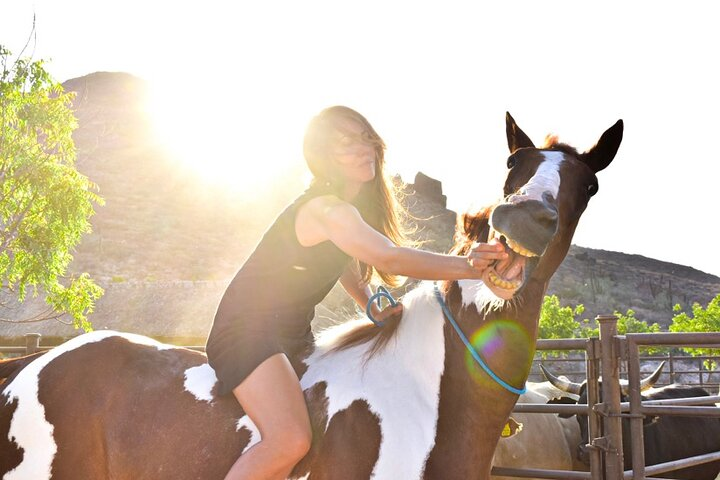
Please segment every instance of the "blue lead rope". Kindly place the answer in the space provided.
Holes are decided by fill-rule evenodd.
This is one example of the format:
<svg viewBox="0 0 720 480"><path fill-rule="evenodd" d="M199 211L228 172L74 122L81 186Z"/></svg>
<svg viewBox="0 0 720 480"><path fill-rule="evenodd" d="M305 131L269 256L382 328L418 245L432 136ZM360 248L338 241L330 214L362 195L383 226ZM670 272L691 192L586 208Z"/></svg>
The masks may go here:
<svg viewBox="0 0 720 480"><path fill-rule="evenodd" d="M436 282L434 288L435 296L439 303L446 317L474 359L480 366L494 381L507 390L517 395L521 395L527 392L526 387L519 389L510 385L497 376L486 364L464 334L454 319L451 313L443 299ZM382 327L385 323L377 320L372 316L371 309L373 302L377 302L378 307L381 307L381 299L384 297L389 301L391 306L397 306L396 301L384 286L379 286L376 293L369 298L366 308L366 314L371 321L378 327Z"/></svg>
<svg viewBox="0 0 720 480"><path fill-rule="evenodd" d="M517 395L521 395L527 392L526 386L523 386L523 388L519 389L510 385L497 376L486 364L464 334L454 319L451 313L443 299L438 287L436 283L434 285L434 290L436 298L440 304L445 315L474 359L480 366L494 381L507 390Z"/></svg>

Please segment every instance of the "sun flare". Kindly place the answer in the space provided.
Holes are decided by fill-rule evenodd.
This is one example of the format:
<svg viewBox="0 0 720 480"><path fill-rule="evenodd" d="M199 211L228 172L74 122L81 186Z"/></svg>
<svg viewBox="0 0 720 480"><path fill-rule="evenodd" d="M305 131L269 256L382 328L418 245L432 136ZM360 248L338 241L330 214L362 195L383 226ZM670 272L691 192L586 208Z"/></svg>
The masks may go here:
<svg viewBox="0 0 720 480"><path fill-rule="evenodd" d="M273 142L270 132L261 132L262 128L252 122L257 116L235 104L218 92L203 92L190 94L186 91L178 92L164 86L160 88L151 88L146 107L158 144L177 162L177 166L201 182L237 193L251 193L265 190L278 178L297 165L301 144L292 145L287 140L278 145L277 141Z"/></svg>

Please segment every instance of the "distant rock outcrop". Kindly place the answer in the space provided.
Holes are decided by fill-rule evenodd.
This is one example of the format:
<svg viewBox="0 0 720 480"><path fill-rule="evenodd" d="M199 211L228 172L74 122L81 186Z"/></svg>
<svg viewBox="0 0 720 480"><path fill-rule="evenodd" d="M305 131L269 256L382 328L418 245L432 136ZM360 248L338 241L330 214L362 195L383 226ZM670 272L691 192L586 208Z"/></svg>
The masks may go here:
<svg viewBox="0 0 720 480"><path fill-rule="evenodd" d="M74 136L78 152L77 168L97 184L106 202L92 219L93 233L85 236L77 251L69 273L88 272L106 291L90 318L96 329L116 329L166 338L183 338L203 342L224 289L267 227L284 206L302 191L302 166L282 177L274 188L250 199L209 189L178 168L174 157L155 142L144 108L146 89L144 81L128 74L100 72L64 82L65 89L78 92L74 108L80 125ZM564 305L585 304L585 317L633 309L639 319L668 325L675 302L688 309L694 301L704 305L720 292L720 278L689 268L639 256L573 246L549 285L549 293L558 295ZM441 182L419 172L412 183L406 186L404 202L416 226L414 235L426 249L446 253L452 245L457 214L447 209ZM317 326L339 321L357 312L353 303L338 286L317 310ZM0 337L13 337L36 331L46 336L67 337L80 333L70 326L52 321L42 323L20 324L0 323ZM42 299L31 299L21 305L8 298L0 300L8 303L0 318L21 319L42 308Z"/></svg>
<svg viewBox="0 0 720 480"><path fill-rule="evenodd" d="M438 180L429 177L422 172L418 172L415 177L415 180L413 186L414 191L431 202L436 203L444 208L447 206L447 197L442 192L442 183Z"/></svg>

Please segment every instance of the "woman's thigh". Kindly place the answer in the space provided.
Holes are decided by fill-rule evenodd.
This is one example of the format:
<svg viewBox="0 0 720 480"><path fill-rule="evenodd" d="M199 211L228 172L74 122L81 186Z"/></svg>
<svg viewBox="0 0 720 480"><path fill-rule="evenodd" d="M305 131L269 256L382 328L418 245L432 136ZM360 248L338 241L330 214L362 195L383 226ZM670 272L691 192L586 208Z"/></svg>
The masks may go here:
<svg viewBox="0 0 720 480"><path fill-rule="evenodd" d="M285 435L290 434L310 436L310 422L304 396L297 376L285 354L278 353L262 362L242 383L233 389L233 393L243 408L245 412L253 421L258 428L264 440L275 435Z"/></svg>

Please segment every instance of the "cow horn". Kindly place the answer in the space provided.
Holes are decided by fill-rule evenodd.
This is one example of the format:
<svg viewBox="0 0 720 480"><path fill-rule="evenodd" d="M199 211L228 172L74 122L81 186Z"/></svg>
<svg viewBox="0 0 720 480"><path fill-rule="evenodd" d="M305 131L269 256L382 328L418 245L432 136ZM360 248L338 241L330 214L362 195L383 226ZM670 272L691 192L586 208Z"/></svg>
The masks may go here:
<svg viewBox="0 0 720 480"><path fill-rule="evenodd" d="M644 391L653 387L658 380L662 372L662 370L666 362L663 361L652 374L645 378L641 380L640 385L640 392ZM627 380L620 379L620 383L621 391L623 395L629 395L629 384Z"/></svg>
<svg viewBox="0 0 720 480"><path fill-rule="evenodd" d="M664 360L656 369L651 375L641 380L640 385L640 390L644 391L653 387L655 383L659 380L663 368L666 362Z"/></svg>
<svg viewBox="0 0 720 480"><path fill-rule="evenodd" d="M619 379L619 381L621 392L622 395L627 396L630 394L629 383L628 381L623 379Z"/></svg>
<svg viewBox="0 0 720 480"><path fill-rule="evenodd" d="M557 388L568 393L579 395L581 394L581 389L582 385L571 381L559 378L551 373L540 363L540 368L548 381Z"/></svg>

